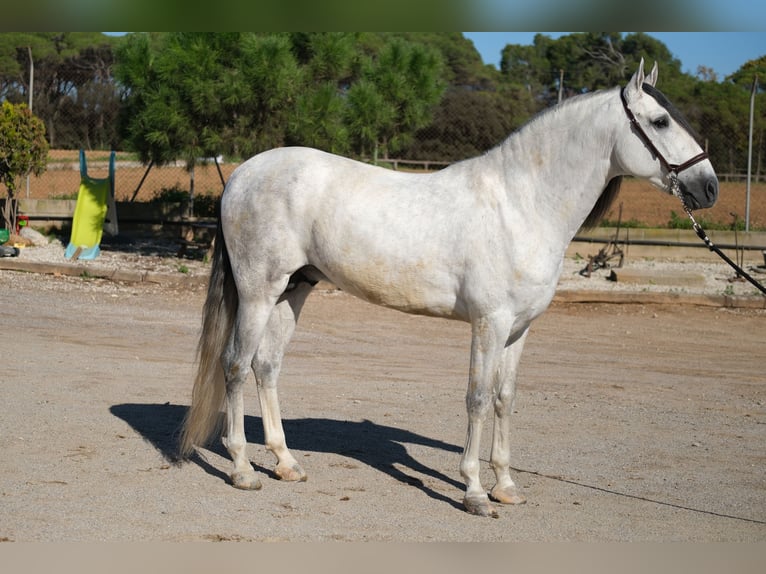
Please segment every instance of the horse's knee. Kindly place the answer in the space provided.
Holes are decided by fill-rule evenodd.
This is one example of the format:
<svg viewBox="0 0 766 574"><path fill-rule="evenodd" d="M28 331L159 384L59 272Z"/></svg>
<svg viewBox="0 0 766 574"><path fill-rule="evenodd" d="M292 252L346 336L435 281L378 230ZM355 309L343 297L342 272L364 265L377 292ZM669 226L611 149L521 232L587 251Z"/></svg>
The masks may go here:
<svg viewBox="0 0 766 574"><path fill-rule="evenodd" d="M466 406L469 418L476 418L483 419L488 411L490 406L493 402L493 398L490 393L482 390L470 390L466 396Z"/></svg>

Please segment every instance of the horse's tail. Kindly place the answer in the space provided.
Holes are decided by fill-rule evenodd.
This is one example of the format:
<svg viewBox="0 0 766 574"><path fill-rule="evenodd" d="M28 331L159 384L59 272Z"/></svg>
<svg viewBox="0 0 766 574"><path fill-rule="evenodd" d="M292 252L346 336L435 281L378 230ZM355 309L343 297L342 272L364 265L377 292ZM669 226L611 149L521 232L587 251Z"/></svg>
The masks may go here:
<svg viewBox="0 0 766 574"><path fill-rule="evenodd" d="M216 233L213 259L207 294L203 309L202 329L197 350L198 368L192 392L191 404L184 421L180 445L180 456L187 459L193 452L195 445L205 445L216 432L220 433L223 418L221 412L225 406L226 394L224 375L220 359L231 332L238 305L238 296L231 269L231 265L219 219Z"/></svg>

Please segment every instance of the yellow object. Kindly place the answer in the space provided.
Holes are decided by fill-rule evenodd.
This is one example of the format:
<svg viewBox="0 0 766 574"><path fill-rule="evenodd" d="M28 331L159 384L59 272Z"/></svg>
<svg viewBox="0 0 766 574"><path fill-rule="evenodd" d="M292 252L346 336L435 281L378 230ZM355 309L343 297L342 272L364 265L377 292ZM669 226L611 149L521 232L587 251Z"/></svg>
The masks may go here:
<svg viewBox="0 0 766 574"><path fill-rule="evenodd" d="M110 158L109 177L101 179L90 178L87 174L84 151L80 150L81 178L76 207L74 212L70 242L65 252L65 257L85 260L94 259L99 255L104 223L108 208L108 202L113 195L114 175L114 151Z"/></svg>

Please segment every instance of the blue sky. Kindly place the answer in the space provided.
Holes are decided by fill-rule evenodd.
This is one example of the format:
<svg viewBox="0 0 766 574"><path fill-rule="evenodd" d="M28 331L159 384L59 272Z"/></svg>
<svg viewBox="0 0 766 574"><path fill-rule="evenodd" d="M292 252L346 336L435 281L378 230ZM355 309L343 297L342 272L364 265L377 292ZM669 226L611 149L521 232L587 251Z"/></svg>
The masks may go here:
<svg viewBox="0 0 766 574"><path fill-rule="evenodd" d="M682 62L682 71L695 75L698 65L703 65L715 70L720 81L740 68L742 64L766 54L766 32L646 32L648 34L664 43L675 57ZM498 66L503 47L508 44L532 45L535 32L464 32L465 36L473 41L484 62ZM569 33L563 32L542 32L554 38Z"/></svg>

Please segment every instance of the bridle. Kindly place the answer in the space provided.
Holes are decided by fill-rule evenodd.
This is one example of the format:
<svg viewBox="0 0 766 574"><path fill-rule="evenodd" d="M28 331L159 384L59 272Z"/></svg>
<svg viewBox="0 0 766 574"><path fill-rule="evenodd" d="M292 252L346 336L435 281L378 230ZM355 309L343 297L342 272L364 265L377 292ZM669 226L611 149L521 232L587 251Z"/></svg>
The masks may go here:
<svg viewBox="0 0 766 574"><path fill-rule="evenodd" d="M631 124L639 137L649 149L658 159L664 169L668 172L668 176L670 180L670 189L671 193L683 201L680 192L680 186L678 182L678 174L682 171L708 158L708 154L704 151L696 155L690 159L680 164L671 164L657 148L638 122L634 114L629 108L625 94L625 87L620 92L621 102Z"/></svg>
<svg viewBox="0 0 766 574"><path fill-rule="evenodd" d="M628 105L625 95L624 87L620 93L622 104L630 122L639 137L649 149L659 160L664 169L668 172L670 193L680 199L686 213L690 219L694 230L711 251L715 252L731 266L736 270L737 274L744 278L766 295L766 288L748 274L723 253L718 247L714 245L692 214L692 210L687 204L681 193L678 178L680 172L708 158L708 154L703 151L690 159L680 164L671 164L656 147L638 122Z"/></svg>

